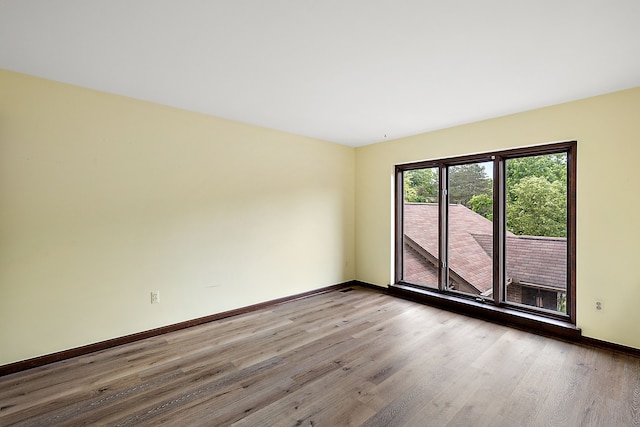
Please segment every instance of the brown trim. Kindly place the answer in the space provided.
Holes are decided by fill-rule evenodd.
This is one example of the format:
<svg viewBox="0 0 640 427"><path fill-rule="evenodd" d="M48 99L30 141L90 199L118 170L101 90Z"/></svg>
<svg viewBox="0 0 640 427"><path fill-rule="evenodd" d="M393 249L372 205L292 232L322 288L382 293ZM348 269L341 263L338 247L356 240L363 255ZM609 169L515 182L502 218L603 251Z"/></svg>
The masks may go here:
<svg viewBox="0 0 640 427"><path fill-rule="evenodd" d="M569 168L567 176L568 182L567 203L568 207L567 216L567 237L569 244L569 249L567 260L568 288L567 305L567 312L572 323L576 324L577 315L576 280L577 226L577 156L577 141L572 141L567 152L567 163Z"/></svg>
<svg viewBox="0 0 640 427"><path fill-rule="evenodd" d="M450 275L448 251L449 231L448 223L449 217L449 169L444 165L440 165L439 169L438 188L439 193L438 198L439 207L438 212L438 263L437 267L438 275L438 289L442 291L449 288Z"/></svg>
<svg viewBox="0 0 640 427"><path fill-rule="evenodd" d="M571 323L539 315L535 313L520 311L510 307L499 306L469 299L403 284L394 284L389 287L389 294L473 317L547 336L564 339L575 342L579 342L581 337L581 330Z"/></svg>
<svg viewBox="0 0 640 427"><path fill-rule="evenodd" d="M388 293L388 286L381 286L372 284L365 282L355 280L351 282L352 287L353 286L357 286L384 293Z"/></svg>
<svg viewBox="0 0 640 427"><path fill-rule="evenodd" d="M499 155L503 157L514 157L532 155L536 155L555 154L561 151L569 150L576 141L568 141L534 145L509 149L467 155L447 157L421 161L401 163L396 165L396 170L406 171L410 170L428 168L436 168L442 165L458 165L472 162L473 163L488 161L492 161L494 156Z"/></svg>
<svg viewBox="0 0 640 427"><path fill-rule="evenodd" d="M609 342L600 340L593 338L583 336L580 341L580 343L586 346L598 348L606 350L621 353L630 356L640 358L640 349Z"/></svg>
<svg viewBox="0 0 640 427"><path fill-rule="evenodd" d="M356 285L369 287L374 286L355 281L350 281L321 288L244 307L157 328L128 335L62 351L37 357L0 366L0 377L10 374L45 365L83 355L153 337L198 325L233 316L243 314L276 305L311 296L329 292Z"/></svg>
<svg viewBox="0 0 640 427"><path fill-rule="evenodd" d="M394 222L395 238L396 242L394 254L395 276L395 281L398 282L404 277L403 252L404 244L404 222L404 171L399 166L395 166L395 183Z"/></svg>
<svg viewBox="0 0 640 427"><path fill-rule="evenodd" d="M506 215L505 180L505 163L503 159L500 155L495 155L493 163L493 213L493 256L492 260L493 264L493 281L492 285L494 301L495 306L500 305L505 299L506 290L504 285L506 276L506 266L505 249L506 245L505 220Z"/></svg>

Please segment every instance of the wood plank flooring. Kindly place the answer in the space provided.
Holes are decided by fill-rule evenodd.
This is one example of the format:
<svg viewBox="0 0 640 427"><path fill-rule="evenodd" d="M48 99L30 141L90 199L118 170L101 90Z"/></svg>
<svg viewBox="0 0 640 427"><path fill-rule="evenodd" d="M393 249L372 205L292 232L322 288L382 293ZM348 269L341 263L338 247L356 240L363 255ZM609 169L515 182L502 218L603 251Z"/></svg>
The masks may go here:
<svg viewBox="0 0 640 427"><path fill-rule="evenodd" d="M158 425L201 426L640 426L640 359L554 340L414 303L364 288L356 287L341 291L333 291L11 375L0 378L0 426Z"/></svg>

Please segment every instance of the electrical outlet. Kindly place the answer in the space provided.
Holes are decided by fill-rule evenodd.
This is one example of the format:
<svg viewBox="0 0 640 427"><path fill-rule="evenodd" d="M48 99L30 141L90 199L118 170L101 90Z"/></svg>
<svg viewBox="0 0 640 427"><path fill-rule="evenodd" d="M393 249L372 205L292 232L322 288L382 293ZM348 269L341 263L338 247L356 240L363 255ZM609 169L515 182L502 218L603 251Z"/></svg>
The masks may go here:
<svg viewBox="0 0 640 427"><path fill-rule="evenodd" d="M595 302L594 307L596 311L603 311L604 307L604 303L603 303L602 299L596 299Z"/></svg>
<svg viewBox="0 0 640 427"><path fill-rule="evenodd" d="M152 291L151 294L151 304L155 304L159 303L159 291Z"/></svg>

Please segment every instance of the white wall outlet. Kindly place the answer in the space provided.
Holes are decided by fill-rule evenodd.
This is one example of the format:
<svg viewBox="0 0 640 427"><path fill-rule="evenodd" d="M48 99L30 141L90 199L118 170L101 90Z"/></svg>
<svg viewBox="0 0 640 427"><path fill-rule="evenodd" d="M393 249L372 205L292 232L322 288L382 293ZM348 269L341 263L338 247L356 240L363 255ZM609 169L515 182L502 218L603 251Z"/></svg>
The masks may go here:
<svg viewBox="0 0 640 427"><path fill-rule="evenodd" d="M159 291L151 291L151 304L155 304L159 303Z"/></svg>
<svg viewBox="0 0 640 427"><path fill-rule="evenodd" d="M603 300L599 298L594 300L594 307L596 311L603 311L604 307L604 302L602 301Z"/></svg>

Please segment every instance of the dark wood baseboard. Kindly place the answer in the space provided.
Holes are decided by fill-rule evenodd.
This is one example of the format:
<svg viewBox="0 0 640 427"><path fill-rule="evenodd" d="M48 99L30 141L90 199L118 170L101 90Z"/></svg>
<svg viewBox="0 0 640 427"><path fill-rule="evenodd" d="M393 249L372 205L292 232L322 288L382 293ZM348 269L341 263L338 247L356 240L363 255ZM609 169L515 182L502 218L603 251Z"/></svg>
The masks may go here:
<svg viewBox="0 0 640 427"><path fill-rule="evenodd" d="M355 280L351 282L352 287L353 286L357 286L365 288L379 292L388 293L388 287L380 286L356 280Z"/></svg>
<svg viewBox="0 0 640 427"><path fill-rule="evenodd" d="M137 341L225 318L250 312L291 301L337 290L351 286L365 286L355 281L350 281L339 284L333 285L310 291L276 299L252 305L207 316L132 334L79 347L33 358L0 366L0 376L3 376L52 363Z"/></svg>
<svg viewBox="0 0 640 427"><path fill-rule="evenodd" d="M581 342L581 330L574 325L564 321L546 318L541 316L508 308L494 306L454 296L441 294L431 291L400 284L394 284L389 287L389 294L434 306L473 317L516 328L530 332L551 337L558 338L574 342Z"/></svg>
<svg viewBox="0 0 640 427"><path fill-rule="evenodd" d="M593 338L583 336L580 341L580 343L586 346L598 348L623 354L635 357L640 358L640 349L635 348L600 340Z"/></svg>

